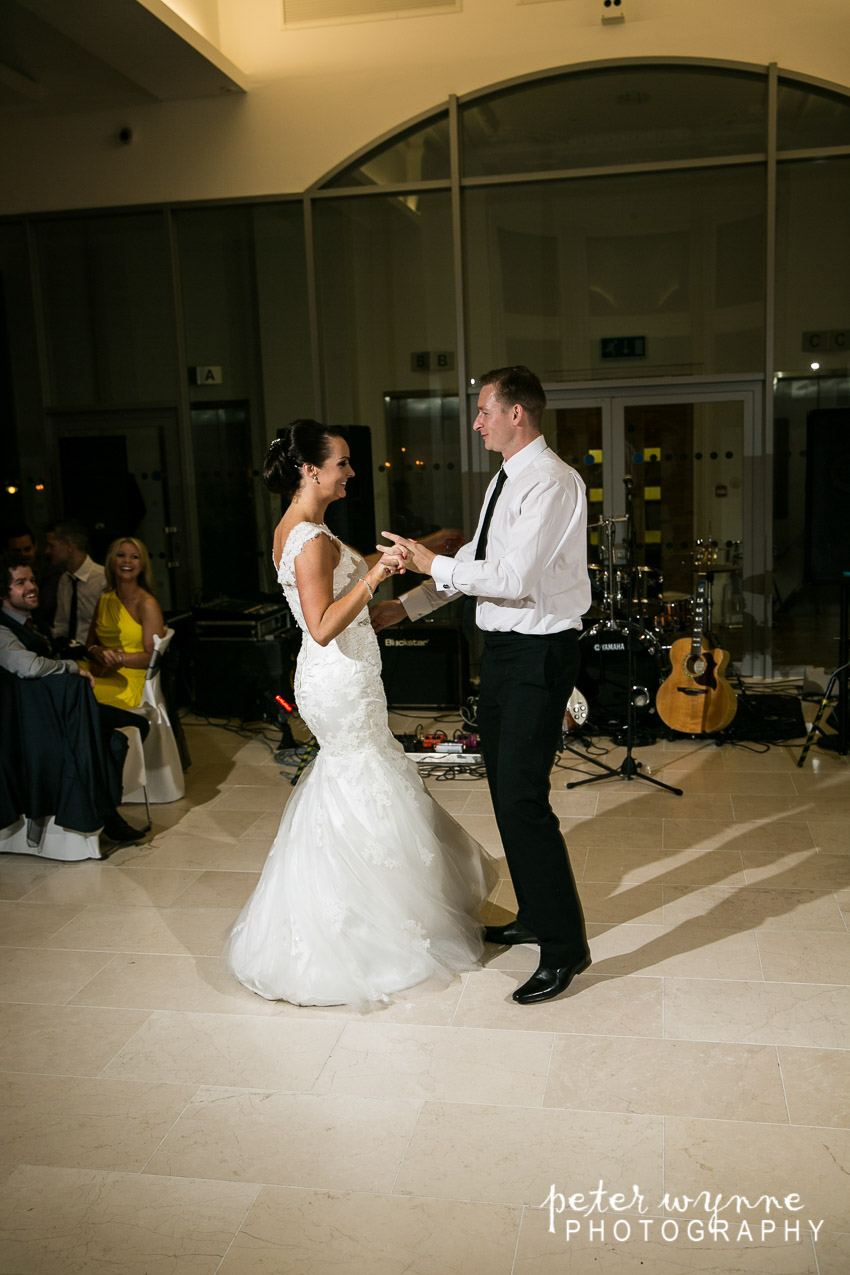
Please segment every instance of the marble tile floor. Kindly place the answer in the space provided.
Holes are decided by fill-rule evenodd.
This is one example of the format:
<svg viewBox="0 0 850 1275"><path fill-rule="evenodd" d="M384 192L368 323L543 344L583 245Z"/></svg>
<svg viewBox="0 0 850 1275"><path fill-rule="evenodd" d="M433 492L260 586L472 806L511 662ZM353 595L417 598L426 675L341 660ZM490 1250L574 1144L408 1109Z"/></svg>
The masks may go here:
<svg viewBox="0 0 850 1275"><path fill-rule="evenodd" d="M798 769L799 746L757 750L689 741L661 742L637 753L651 774L684 788L681 799L638 781L613 780L568 792L568 770L553 771L553 795L587 914L594 963L563 998L535 1007L517 1007L509 995L536 963L536 948L488 949L487 965L442 987L425 987L371 1013L269 1004L232 981L219 959L225 936L259 873L291 786L263 743L197 723L187 727L193 761L185 801L155 808L152 837L101 862L60 864L13 856L0 860L0 1081L4 1107L0 1165L0 1275L556 1275L711 1272L846 1275L850 1262L850 764L816 748ZM499 844L485 783L428 781L434 796L496 855ZM487 907L492 920L510 916L515 900L501 859L502 878Z"/></svg>

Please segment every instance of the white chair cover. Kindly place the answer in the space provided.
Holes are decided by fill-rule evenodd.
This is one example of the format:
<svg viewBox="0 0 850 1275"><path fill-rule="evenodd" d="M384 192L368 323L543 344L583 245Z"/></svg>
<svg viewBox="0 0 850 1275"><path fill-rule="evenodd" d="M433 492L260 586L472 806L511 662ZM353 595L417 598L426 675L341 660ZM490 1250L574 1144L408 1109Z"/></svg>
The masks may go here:
<svg viewBox="0 0 850 1275"><path fill-rule="evenodd" d="M144 685L142 702L138 707L130 711L146 718L150 724L150 730L144 744L144 762L147 778L147 797L150 802L161 804L177 800L185 796L185 781L179 753L160 683L161 661L174 635L174 630L167 628L164 637L154 637L154 651ZM124 802L145 802L145 794L141 785L132 792L125 791Z"/></svg>
<svg viewBox="0 0 850 1275"><path fill-rule="evenodd" d="M51 860L72 861L102 858L98 833L86 834L59 827L52 816L45 822L30 821L23 817L14 824L0 831L0 853L14 853L32 855ZM29 843L38 838L35 846Z"/></svg>

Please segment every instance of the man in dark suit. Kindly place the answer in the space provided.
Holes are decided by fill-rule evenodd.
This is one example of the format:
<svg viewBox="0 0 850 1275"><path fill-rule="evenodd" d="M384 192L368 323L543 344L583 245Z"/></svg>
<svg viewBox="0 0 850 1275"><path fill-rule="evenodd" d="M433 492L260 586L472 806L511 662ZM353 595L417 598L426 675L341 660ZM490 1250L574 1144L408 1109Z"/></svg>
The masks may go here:
<svg viewBox="0 0 850 1275"><path fill-rule="evenodd" d="M434 554L416 542L385 532L408 567L433 578L396 601L379 605L374 620L376 629L406 617L416 619L461 593L477 598L476 624L485 634L477 718L494 810L518 902L518 917L508 925L487 927L485 939L499 944L539 943L540 967L512 996L518 1003L533 1004L559 995L590 962L582 911L560 827L549 801L550 773L560 741L566 705L578 671L581 618L591 603L586 558L586 505L584 484L580 476L548 447L540 426L547 399L538 378L524 366L493 370L482 377L475 423L486 449L502 454L503 464L489 486L474 538L452 558Z"/></svg>
<svg viewBox="0 0 850 1275"><path fill-rule="evenodd" d="M56 658L50 637L35 625L33 615L38 607L39 595L32 568L23 554L11 552L0 557L0 667L21 679L36 679L75 676L85 678L92 688L95 682L90 673L73 660ZM95 802L103 823L104 833L112 840L123 843L138 841L146 834L122 819L116 808L121 794L121 772L126 751L126 738L116 737L124 748L113 749L112 733L119 725L132 725L147 733L148 725L143 719L111 706L96 705L92 699L101 736L102 752L106 768ZM95 757L87 759L87 771L96 777L104 768ZM14 741L4 741L4 747L11 747ZM57 738L57 751L62 744Z"/></svg>

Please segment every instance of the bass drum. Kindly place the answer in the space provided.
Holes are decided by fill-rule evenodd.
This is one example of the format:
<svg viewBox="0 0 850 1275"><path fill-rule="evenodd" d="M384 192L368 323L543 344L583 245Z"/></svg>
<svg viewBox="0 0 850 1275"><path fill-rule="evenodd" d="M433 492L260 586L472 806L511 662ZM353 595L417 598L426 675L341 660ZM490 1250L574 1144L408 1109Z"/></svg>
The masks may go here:
<svg viewBox="0 0 850 1275"><path fill-rule="evenodd" d="M662 650L655 636L634 625L611 621L593 625L581 634L579 642L581 660L577 686L588 703L588 728L623 730L626 726L630 693L635 707L634 718L635 725L648 724L656 719L655 701L661 680ZM632 675L629 681L629 663L631 651Z"/></svg>

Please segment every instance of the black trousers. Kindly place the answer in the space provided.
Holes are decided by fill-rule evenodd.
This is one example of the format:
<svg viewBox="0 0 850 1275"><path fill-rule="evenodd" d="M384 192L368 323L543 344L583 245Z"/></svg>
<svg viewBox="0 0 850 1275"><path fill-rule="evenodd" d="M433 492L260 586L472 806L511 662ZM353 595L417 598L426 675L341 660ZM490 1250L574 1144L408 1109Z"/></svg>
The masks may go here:
<svg viewBox="0 0 850 1275"><path fill-rule="evenodd" d="M584 918L561 829L549 801L551 769L559 746L566 704L575 682L579 663L578 631L570 630L549 636L528 636L511 633L486 633L481 675L478 722L493 806L518 903L518 922L538 936L543 965L561 966L581 957L587 950Z"/></svg>

